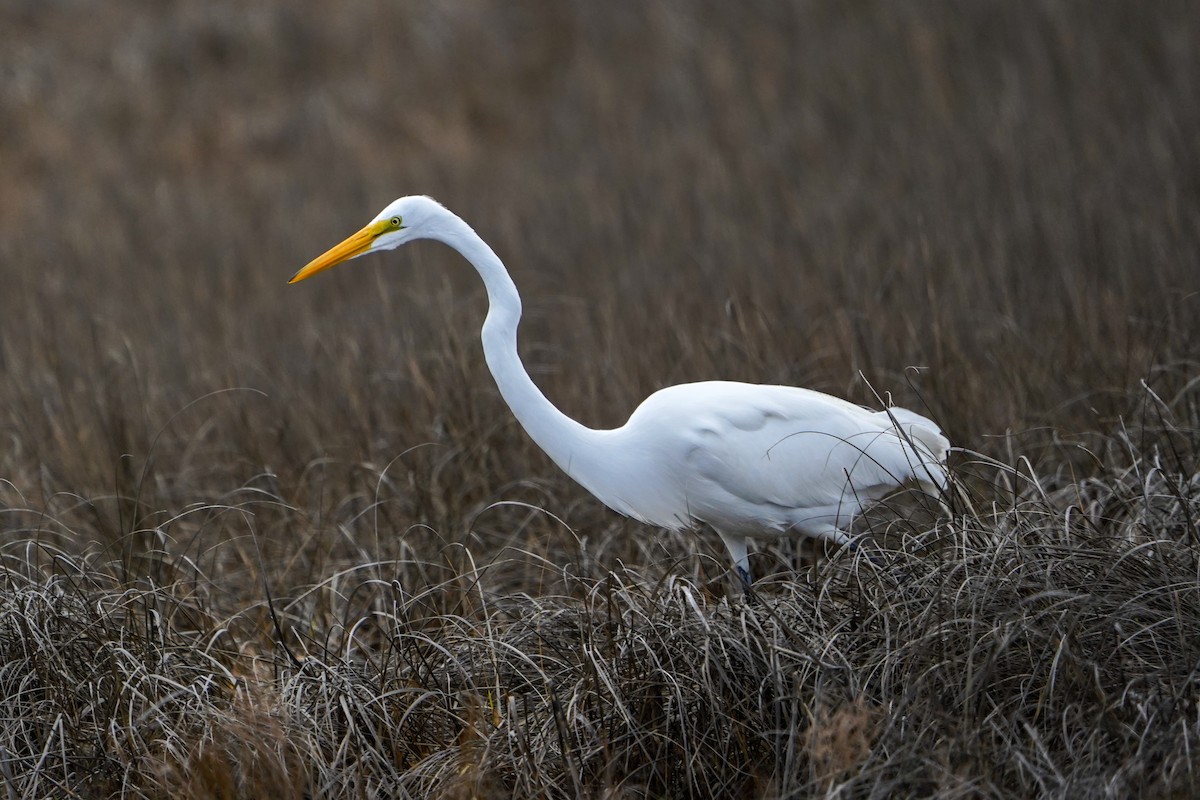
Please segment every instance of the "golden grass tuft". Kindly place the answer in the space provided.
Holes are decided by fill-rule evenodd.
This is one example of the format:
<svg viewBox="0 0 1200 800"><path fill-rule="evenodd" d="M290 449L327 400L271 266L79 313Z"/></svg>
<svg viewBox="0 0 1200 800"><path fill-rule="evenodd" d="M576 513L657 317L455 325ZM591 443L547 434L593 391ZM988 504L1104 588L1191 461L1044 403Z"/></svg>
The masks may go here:
<svg viewBox="0 0 1200 800"><path fill-rule="evenodd" d="M834 708L820 708L816 712L808 732L805 747L812 762L814 777L818 786L824 784L824 790L829 791L833 784L857 773L864 767L880 734L879 727L884 715L878 710L859 698Z"/></svg>

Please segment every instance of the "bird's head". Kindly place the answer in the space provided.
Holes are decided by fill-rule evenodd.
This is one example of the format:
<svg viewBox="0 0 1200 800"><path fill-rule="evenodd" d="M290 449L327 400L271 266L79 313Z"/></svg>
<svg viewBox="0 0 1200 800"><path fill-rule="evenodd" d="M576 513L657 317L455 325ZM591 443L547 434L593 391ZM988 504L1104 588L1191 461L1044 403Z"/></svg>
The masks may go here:
<svg viewBox="0 0 1200 800"><path fill-rule="evenodd" d="M288 283L299 282L340 263L371 252L393 249L410 241L436 236L440 224L448 215L444 207L430 198L422 196L407 196L395 200L385 208L366 226L313 260L294 275Z"/></svg>

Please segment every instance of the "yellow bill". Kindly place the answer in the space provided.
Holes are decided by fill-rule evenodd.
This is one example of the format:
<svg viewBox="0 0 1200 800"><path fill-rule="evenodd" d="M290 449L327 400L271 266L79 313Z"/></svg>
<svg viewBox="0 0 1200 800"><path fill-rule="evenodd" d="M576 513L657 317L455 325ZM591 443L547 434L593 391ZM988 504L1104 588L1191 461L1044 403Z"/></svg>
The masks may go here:
<svg viewBox="0 0 1200 800"><path fill-rule="evenodd" d="M297 283L338 264L362 254L368 250L375 238L387 228L387 222L373 222L316 258L301 269L287 282L291 284Z"/></svg>

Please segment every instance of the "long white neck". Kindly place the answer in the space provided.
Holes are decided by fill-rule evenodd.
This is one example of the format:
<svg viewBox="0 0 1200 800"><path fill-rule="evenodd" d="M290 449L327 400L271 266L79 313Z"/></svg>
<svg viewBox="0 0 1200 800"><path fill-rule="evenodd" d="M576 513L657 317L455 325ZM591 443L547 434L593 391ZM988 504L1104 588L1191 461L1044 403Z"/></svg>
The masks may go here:
<svg viewBox="0 0 1200 800"><path fill-rule="evenodd" d="M516 287L499 257L465 222L451 212L445 211L447 218L428 234L430 238L440 241L456 250L474 266L484 282L490 302L488 313L482 329L482 342L486 361L502 396L521 425L534 441L560 468L579 481L579 469L594 456L600 433L580 424L557 409L534 384L520 359L517 347L517 330L522 310L521 301Z"/></svg>

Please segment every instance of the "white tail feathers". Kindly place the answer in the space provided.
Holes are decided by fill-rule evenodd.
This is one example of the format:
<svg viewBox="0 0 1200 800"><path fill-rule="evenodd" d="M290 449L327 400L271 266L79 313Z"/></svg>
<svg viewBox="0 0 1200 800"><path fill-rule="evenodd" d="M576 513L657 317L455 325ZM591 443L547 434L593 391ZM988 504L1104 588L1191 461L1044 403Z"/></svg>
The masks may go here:
<svg viewBox="0 0 1200 800"><path fill-rule="evenodd" d="M915 479L922 484L945 490L947 483L947 475L945 464L950 443L936 424L927 418L904 408L894 407L875 414L890 427L894 424L906 438L906 443L915 445L917 460L913 465Z"/></svg>

